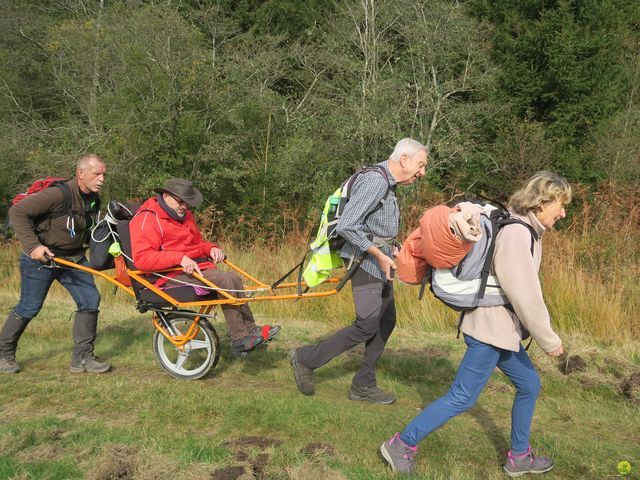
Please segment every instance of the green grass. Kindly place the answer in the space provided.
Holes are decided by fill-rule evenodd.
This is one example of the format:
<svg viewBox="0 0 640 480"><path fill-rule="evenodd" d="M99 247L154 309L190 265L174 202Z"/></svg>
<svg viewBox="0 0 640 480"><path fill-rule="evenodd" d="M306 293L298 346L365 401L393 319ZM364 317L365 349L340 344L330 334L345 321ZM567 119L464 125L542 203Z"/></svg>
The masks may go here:
<svg viewBox="0 0 640 480"><path fill-rule="evenodd" d="M303 313L321 311L331 299L296 302L297 315L278 316L274 305L255 306L260 319L284 325L281 334L266 351L259 351L242 360L229 359L223 319L214 322L224 348L217 368L204 380L192 382L173 380L155 363L151 347L152 328L148 315L139 315L121 292L115 296L103 285L103 310L99 326L98 354L112 361L115 370L105 375L68 375L72 303L61 289L55 287L44 308L22 338L18 357L24 372L0 376L0 479L184 479L235 478L244 471L244 478L287 479L384 479L391 475L376 454L380 443L411 420L421 408L447 390L464 349L462 341L456 340L453 325L445 332L429 332L401 320L379 365L378 384L395 392L399 401L390 407L349 401L345 395L359 362L360 348L344 354L316 372L317 395L306 398L296 391L286 356L287 349L332 333L337 325ZM623 396L619 384L640 367L639 345L630 340L624 343L573 336L565 338L571 353L580 355L588 365L585 371L564 376L555 361L532 345L531 354L542 375L543 387L533 424L532 441L537 451L554 456L556 467L545 479L615 478L617 461L628 460L634 468L628 478L640 478L640 406ZM500 464L508 447L512 386L502 374L495 373L473 410L452 420L421 443L418 464L418 479L504 479ZM4 306L16 303L16 291L0 293ZM348 311L341 320L344 325L352 314Z"/></svg>

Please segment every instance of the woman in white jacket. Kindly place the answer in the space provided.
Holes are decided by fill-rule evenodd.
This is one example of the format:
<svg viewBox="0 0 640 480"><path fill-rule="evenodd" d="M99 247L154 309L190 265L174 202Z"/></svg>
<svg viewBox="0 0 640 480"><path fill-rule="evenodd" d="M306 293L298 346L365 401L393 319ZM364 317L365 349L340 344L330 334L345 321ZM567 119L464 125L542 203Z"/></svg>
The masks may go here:
<svg viewBox="0 0 640 480"><path fill-rule="evenodd" d="M473 406L497 365L515 386L516 392L512 409L511 449L507 454L504 470L510 476L545 472L553 468L552 459L534 455L529 444L530 428L536 401L540 390L540 379L521 341L531 336L549 356L560 356L563 352L562 342L551 326L550 315L544 302L538 275L541 259L541 236L559 220L565 217L565 205L571 201L571 188L566 179L553 173L542 171L530 178L524 187L512 195L509 204L512 215L530 225L539 234L531 251L532 236L528 228L515 224L505 226L498 232L493 260L493 272L510 302L510 306L481 307L465 314L461 328L467 348L452 385L447 393L429 405L400 432L382 444L380 450L383 457L395 472L414 473L417 445L423 438L453 417L467 410Z"/></svg>

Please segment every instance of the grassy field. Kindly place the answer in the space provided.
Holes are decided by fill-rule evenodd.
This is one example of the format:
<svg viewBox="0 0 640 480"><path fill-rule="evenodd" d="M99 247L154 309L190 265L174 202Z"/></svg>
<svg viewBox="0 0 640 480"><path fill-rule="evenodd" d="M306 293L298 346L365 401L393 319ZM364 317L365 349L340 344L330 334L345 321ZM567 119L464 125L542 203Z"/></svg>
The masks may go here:
<svg viewBox="0 0 640 480"><path fill-rule="evenodd" d="M97 353L114 364L113 372L103 375L68 375L72 305L65 292L55 287L44 308L22 338L18 357L24 372L0 376L0 479L300 479L381 479L393 476L376 454L379 444L406 424L426 404L446 392L463 351L463 341L456 340L453 323L439 329L402 316L379 367L379 385L396 393L399 402L388 406L349 401L346 394L362 350L357 349L339 357L317 371L317 394L309 398L297 393L286 355L289 348L324 337L351 317L349 291L329 299L255 306L260 320L284 325L280 336L267 348L241 360L230 359L222 317L214 322L222 343L222 356L216 369L206 379L192 382L173 380L155 364L151 346L152 326L147 315L137 314L130 300L102 285L103 301ZM533 425L532 443L539 452L553 456L557 466L546 478L569 479L617 478L617 462L627 459L633 466L628 478L640 479L640 384L625 394L621 385L640 369L640 344L633 340L597 339L589 335L564 334L565 342L577 370L564 374L559 363L532 345L531 354L544 382ZM421 443L418 463L419 479L503 479L501 464L509 445L510 406L514 390L506 378L496 371L475 408L455 419ZM16 277L8 275L0 299L7 310L17 299Z"/></svg>

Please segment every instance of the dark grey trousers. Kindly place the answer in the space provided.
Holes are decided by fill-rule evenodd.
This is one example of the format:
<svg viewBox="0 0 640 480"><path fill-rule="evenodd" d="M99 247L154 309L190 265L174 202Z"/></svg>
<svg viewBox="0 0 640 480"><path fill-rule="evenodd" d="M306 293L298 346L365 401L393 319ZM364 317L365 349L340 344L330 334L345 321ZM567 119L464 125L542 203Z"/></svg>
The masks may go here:
<svg viewBox="0 0 640 480"><path fill-rule="evenodd" d="M74 344L71 356L75 359L83 359L93 354L94 350L94 345L97 334L98 311L77 311L75 315L73 330L73 338Z"/></svg>
<svg viewBox="0 0 640 480"><path fill-rule="evenodd" d="M76 311L73 327L73 337L74 345L72 354L74 358L84 358L93 353L97 329L98 311ZM20 317L12 310L9 314L0 332L0 358L10 358L15 357L18 342L22 334L31 320Z"/></svg>
<svg viewBox="0 0 640 480"><path fill-rule="evenodd" d="M312 369L320 367L338 355L361 343L366 342L362 364L360 369L354 377L352 382L354 386L367 387L376 386L376 365L384 350L387 341L396 326L396 314L393 290L393 283L381 280L371 275L362 269L358 269L351 280L356 314L356 318L353 324L340 330L331 336L317 344L304 346L297 350L297 359L302 365Z"/></svg>

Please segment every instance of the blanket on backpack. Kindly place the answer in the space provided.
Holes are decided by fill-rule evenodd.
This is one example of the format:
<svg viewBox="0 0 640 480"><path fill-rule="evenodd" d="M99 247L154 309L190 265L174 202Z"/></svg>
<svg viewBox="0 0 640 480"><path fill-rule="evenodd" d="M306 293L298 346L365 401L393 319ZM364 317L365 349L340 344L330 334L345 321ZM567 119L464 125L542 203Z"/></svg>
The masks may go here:
<svg viewBox="0 0 640 480"><path fill-rule="evenodd" d="M474 243L480 239L483 233L480 224L480 216L484 207L468 202L463 202L453 207L441 205L426 210L419 222L419 226L407 237L398 255L396 275L401 282L412 284L420 284L428 267L439 268L450 268L459 263L472 248Z"/></svg>

